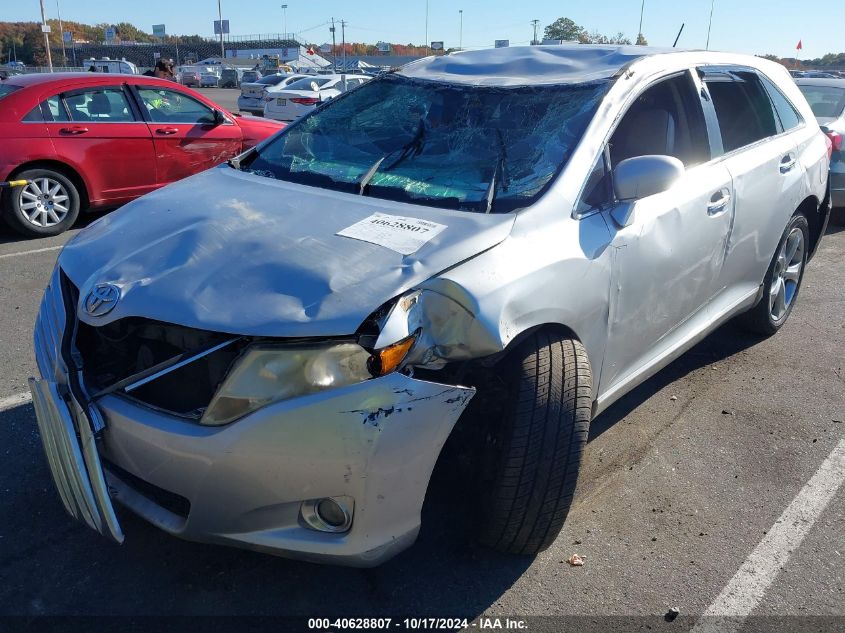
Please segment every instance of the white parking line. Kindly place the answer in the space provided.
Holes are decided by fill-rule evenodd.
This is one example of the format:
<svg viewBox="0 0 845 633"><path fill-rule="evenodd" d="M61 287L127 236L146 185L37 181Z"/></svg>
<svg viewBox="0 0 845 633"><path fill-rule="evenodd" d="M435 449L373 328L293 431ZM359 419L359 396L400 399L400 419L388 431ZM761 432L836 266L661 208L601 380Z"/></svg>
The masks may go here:
<svg viewBox="0 0 845 633"><path fill-rule="evenodd" d="M59 245L57 246L47 247L39 249L35 249L26 251L10 253L6 254L0 254L0 259L3 259L28 255L58 250L60 250L65 245Z"/></svg>
<svg viewBox="0 0 845 633"><path fill-rule="evenodd" d="M22 392L11 396L0 399L0 411L3 411L14 408L23 404L29 403L31 400L31 394L28 392Z"/></svg>
<svg viewBox="0 0 845 633"><path fill-rule="evenodd" d="M845 480L845 438L837 445L750 555L731 580L690 631L690 633L731 633L739 630L747 617L756 607L791 555L799 546L827 505Z"/></svg>

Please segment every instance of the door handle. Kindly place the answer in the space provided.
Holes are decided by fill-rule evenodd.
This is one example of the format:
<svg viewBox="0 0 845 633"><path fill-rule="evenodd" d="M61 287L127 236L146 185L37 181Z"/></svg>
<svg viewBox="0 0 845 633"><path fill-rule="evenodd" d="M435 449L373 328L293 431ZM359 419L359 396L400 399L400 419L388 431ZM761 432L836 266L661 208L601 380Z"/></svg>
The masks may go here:
<svg viewBox="0 0 845 633"><path fill-rule="evenodd" d="M794 167L796 163L796 159L790 154L788 154L782 158L780 162L780 173L784 174L790 171Z"/></svg>
<svg viewBox="0 0 845 633"><path fill-rule="evenodd" d="M713 216L717 215L726 210L731 200L731 195L729 190L725 189L722 189L713 194L707 207L708 215Z"/></svg>
<svg viewBox="0 0 845 633"><path fill-rule="evenodd" d="M167 128L160 128L156 129L156 133L158 134L165 135L172 135L177 133L179 129L170 127L165 127Z"/></svg>
<svg viewBox="0 0 845 633"><path fill-rule="evenodd" d="M71 135L78 135L87 133L89 131L87 127L75 126L62 128L58 131L62 134Z"/></svg>

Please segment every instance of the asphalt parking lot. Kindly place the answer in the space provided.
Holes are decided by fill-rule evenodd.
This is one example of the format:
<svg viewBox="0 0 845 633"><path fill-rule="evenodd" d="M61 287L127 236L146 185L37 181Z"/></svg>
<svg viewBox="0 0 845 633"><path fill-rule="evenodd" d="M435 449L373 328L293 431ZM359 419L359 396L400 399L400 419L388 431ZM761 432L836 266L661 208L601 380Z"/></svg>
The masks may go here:
<svg viewBox="0 0 845 633"><path fill-rule="evenodd" d="M468 504L448 458L439 465L424 510L422 535L414 547L378 569L360 570L324 567L226 548L188 543L172 538L126 512L120 512L127 542L114 546L65 515L51 482L26 392L26 378L35 372L30 336L40 296L60 248L78 229L57 238L25 241L0 228L0 446L0 578L0 613L20 615L169 615L446 616L474 618L484 615L641 615L647 625L688 629L734 579L741 593L751 586L753 616L845 616L845 490L830 459L845 436L845 229L832 227L807 271L799 303L782 332L763 341L726 326L594 420L576 501L563 531L553 547L532 560L499 555L473 546ZM819 508L819 489L803 491L822 472L821 488L833 497ZM237 91L205 90L225 107ZM757 559L756 580L737 575ZM586 558L583 567L572 567L565 562L575 552ZM682 615L672 626L662 618L672 606ZM791 528L806 530L804 541L783 537Z"/></svg>

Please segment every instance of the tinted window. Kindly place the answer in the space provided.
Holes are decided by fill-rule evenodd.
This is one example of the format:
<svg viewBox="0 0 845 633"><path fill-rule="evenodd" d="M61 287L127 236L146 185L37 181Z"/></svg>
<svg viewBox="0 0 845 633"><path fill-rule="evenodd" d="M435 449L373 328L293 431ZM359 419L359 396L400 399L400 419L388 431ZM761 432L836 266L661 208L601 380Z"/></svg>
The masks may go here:
<svg viewBox="0 0 845 633"><path fill-rule="evenodd" d="M413 80L393 74L364 84L344 97L306 116L242 163L243 168L259 175L353 192L366 174L370 177L365 193L371 196L485 213L492 193L492 212L504 212L530 205L566 164L605 92L609 82L599 81L581 84L507 87L466 86Z"/></svg>
<svg viewBox="0 0 845 633"><path fill-rule="evenodd" d="M122 90L106 88L108 89L96 89L64 96L72 121L97 122L130 122L134 120L130 107Z"/></svg>
<svg viewBox="0 0 845 633"><path fill-rule="evenodd" d="M255 81L255 83L266 85L276 85L282 82L287 78L283 75L269 75Z"/></svg>
<svg viewBox="0 0 845 633"><path fill-rule="evenodd" d="M801 122L801 118L794 107L781 91L767 78L761 77L762 80L775 108L783 130L788 131L797 127Z"/></svg>
<svg viewBox="0 0 845 633"><path fill-rule="evenodd" d="M0 84L0 99L1 99L11 93L20 88L21 87L7 84Z"/></svg>
<svg viewBox="0 0 845 633"><path fill-rule="evenodd" d="M331 79L315 77L306 77L289 84L287 87L293 90L314 90L312 84L317 85L317 90L329 83Z"/></svg>
<svg viewBox="0 0 845 633"><path fill-rule="evenodd" d="M813 85L798 85L810 105L815 116L819 118L837 118L845 112L845 87Z"/></svg>
<svg viewBox="0 0 845 633"><path fill-rule="evenodd" d="M705 162L711 157L701 101L689 74L685 73L652 85L631 105L610 139L610 152L612 167L628 158L645 155L663 155L672 156L682 161L687 167Z"/></svg>
<svg viewBox="0 0 845 633"><path fill-rule="evenodd" d="M705 77L717 116L723 144L724 151L728 152L748 145L768 137L776 135L778 131L772 104L757 75L750 72L729 72Z"/></svg>
<svg viewBox="0 0 845 633"><path fill-rule="evenodd" d="M56 95L44 101L41 105L42 114L45 121L64 122L69 121L67 112L58 95Z"/></svg>
<svg viewBox="0 0 845 633"><path fill-rule="evenodd" d="M187 95L177 91L163 89L141 88L139 93L143 102L146 107L153 122L164 123L182 123L209 124L214 122L214 115L212 109Z"/></svg>

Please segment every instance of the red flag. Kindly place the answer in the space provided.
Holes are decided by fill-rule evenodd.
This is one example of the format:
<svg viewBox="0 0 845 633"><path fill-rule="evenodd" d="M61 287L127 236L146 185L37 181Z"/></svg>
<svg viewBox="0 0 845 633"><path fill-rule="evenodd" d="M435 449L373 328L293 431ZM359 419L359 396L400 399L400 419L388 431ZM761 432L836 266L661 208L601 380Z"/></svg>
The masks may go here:
<svg viewBox="0 0 845 633"><path fill-rule="evenodd" d="M313 47L309 47L306 51L307 54L310 55L314 55L315 53Z"/></svg>
<svg viewBox="0 0 845 633"><path fill-rule="evenodd" d="M796 50L801 50L803 49L802 40L799 40L799 41L796 47Z"/></svg>

